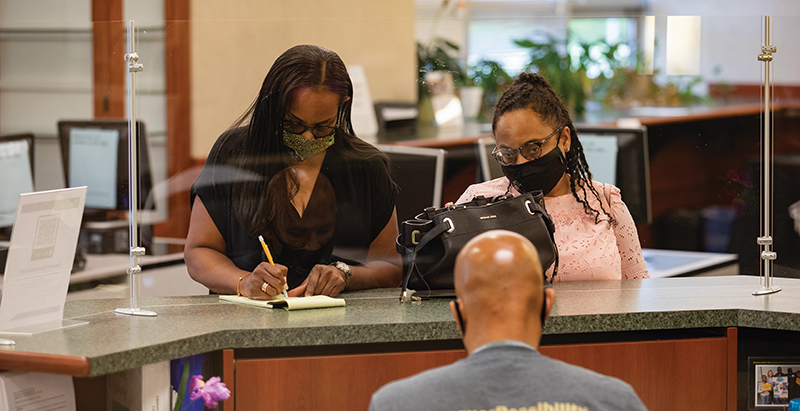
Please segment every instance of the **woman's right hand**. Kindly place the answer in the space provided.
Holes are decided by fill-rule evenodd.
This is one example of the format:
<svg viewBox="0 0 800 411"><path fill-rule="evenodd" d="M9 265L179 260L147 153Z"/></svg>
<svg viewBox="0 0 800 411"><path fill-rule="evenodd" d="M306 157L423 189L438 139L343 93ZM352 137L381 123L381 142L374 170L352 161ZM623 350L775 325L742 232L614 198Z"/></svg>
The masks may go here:
<svg viewBox="0 0 800 411"><path fill-rule="evenodd" d="M280 264L272 265L267 262L262 262L248 275L241 279L240 289L239 290L241 294L251 299L266 300L271 299L283 292L288 272L288 268Z"/></svg>

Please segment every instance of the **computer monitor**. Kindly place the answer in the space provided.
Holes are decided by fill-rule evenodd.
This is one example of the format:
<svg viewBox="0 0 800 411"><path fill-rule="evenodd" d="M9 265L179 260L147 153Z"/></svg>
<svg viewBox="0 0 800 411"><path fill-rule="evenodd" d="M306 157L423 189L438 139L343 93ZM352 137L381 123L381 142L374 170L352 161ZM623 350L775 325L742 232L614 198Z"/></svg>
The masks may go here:
<svg viewBox="0 0 800 411"><path fill-rule="evenodd" d="M496 145L495 141L493 137L482 137L476 143L478 163L478 174L477 182L480 183L504 176L500 163L494 159L491 154Z"/></svg>
<svg viewBox="0 0 800 411"><path fill-rule="evenodd" d="M20 193L34 192L34 176L33 172L34 150L34 138L33 134L0 135L0 177L3 181L0 185L0 230L12 227L16 217L16 209ZM0 237L4 237L1 232Z"/></svg>
<svg viewBox="0 0 800 411"><path fill-rule="evenodd" d="M646 128L605 128L576 125L577 134L583 146L585 156L594 180L614 185L620 189L622 196L636 223L644 224L652 221L650 196L649 165L649 152ZM479 182L486 181L503 176L501 165L491 157L491 152L495 146L494 139L487 137L478 140L477 145L479 164Z"/></svg>
<svg viewBox="0 0 800 411"><path fill-rule="evenodd" d="M90 121L58 121L58 132L63 161L65 180L68 187L87 186L86 208L87 212L95 212L105 210L129 210L128 141L128 132L129 122L125 120L92 120ZM144 209L147 197L151 191L153 178L146 131L143 121L137 121L138 147L139 199L139 209Z"/></svg>
<svg viewBox="0 0 800 411"><path fill-rule="evenodd" d="M428 207L442 207L442 197L446 151L442 149L412 147L396 145L376 145L377 148L389 156L391 164L391 176L400 189L396 203L398 223L411 219Z"/></svg>
<svg viewBox="0 0 800 411"><path fill-rule="evenodd" d="M601 182L615 185L619 188L623 199L636 223L643 224L652 222L650 192L649 165L649 151L646 127L636 128L611 128L583 127L577 125L577 134L584 148L584 153L594 180Z"/></svg>

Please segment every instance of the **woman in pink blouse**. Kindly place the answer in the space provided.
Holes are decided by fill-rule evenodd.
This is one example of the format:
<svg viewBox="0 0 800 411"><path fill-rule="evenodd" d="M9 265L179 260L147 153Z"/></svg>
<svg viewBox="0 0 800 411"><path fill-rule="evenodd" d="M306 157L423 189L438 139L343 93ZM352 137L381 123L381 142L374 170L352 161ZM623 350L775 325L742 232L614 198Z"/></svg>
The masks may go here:
<svg viewBox="0 0 800 411"><path fill-rule="evenodd" d="M505 177L470 186L456 202L466 202L479 195L489 197L509 193L514 195L535 190L545 192L545 205L555 224L555 238L560 258L559 268L555 281L631 279L649 278L634 222L627 207L622 200L619 189L611 185L593 181L581 145L566 107L545 79L537 74L523 73L503 95L496 106L492 126L497 147L493 151L493 155L501 164ZM552 266L546 275L552 277Z"/></svg>

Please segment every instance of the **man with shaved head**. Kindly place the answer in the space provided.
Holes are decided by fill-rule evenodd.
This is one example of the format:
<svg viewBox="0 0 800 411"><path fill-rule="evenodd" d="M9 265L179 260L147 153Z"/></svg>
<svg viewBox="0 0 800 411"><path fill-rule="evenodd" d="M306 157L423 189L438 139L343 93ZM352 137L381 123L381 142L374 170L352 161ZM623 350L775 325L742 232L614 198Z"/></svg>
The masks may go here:
<svg viewBox="0 0 800 411"><path fill-rule="evenodd" d="M537 350L541 339L543 323L554 303L554 289L543 286L544 277L536 248L525 237L508 231L494 230L475 236L460 252L455 263L454 280L457 300L450 303L450 307L460 329L468 357L450 365L426 371L415 376L388 384L373 394L370 411L397 410L440 411L479 410L507 411L511 410L544 411L647 410L630 385L620 380L543 356Z"/></svg>

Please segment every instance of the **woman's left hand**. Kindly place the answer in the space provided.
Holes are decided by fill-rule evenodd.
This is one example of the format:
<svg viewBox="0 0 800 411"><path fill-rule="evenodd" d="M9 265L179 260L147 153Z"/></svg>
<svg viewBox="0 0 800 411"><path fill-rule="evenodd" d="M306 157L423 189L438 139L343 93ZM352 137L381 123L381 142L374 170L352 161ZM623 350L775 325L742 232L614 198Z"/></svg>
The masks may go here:
<svg viewBox="0 0 800 411"><path fill-rule="evenodd" d="M299 286L287 292L289 296L298 296L325 295L333 297L337 295L343 291L345 287L345 274L336 267L328 265L315 265L304 282Z"/></svg>

